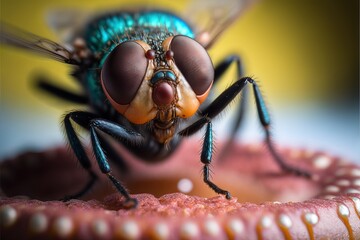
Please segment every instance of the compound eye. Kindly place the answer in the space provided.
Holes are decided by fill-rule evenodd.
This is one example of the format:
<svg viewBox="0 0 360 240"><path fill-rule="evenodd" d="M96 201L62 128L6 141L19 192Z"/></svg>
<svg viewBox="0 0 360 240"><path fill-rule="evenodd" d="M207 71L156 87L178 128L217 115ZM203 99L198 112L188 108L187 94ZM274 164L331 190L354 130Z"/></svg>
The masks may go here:
<svg viewBox="0 0 360 240"><path fill-rule="evenodd" d="M141 84L147 69L148 60L145 56L144 49L136 42L128 41L121 44L114 48L107 58L103 66L101 73L101 79L105 92L117 103L123 105L129 104L135 96Z"/></svg>
<svg viewBox="0 0 360 240"><path fill-rule="evenodd" d="M192 88L196 95L201 95L205 93L209 88L214 80L214 69L210 58L207 52L199 43L192 39L188 37L179 35L181 36L175 36L171 42L170 47L173 52L173 58L177 66L185 78Z"/></svg>

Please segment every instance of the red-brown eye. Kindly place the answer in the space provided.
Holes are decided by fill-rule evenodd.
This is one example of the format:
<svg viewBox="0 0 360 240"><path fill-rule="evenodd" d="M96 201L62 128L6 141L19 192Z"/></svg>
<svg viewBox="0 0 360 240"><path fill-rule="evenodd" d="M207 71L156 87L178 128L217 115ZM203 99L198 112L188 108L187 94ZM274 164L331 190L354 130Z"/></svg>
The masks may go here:
<svg viewBox="0 0 360 240"><path fill-rule="evenodd" d="M148 61L145 55L144 49L136 42L124 42L114 48L107 58L103 66L101 73L101 80L108 96L110 96L116 103L124 105L129 104L135 96L140 86L146 71Z"/></svg>
<svg viewBox="0 0 360 240"><path fill-rule="evenodd" d="M198 95L202 95L208 90L214 79L214 69L210 58L207 52L199 43L192 39L188 37L184 36L175 36L171 42L170 47L173 52L173 58L177 66L185 78L192 88L194 92Z"/></svg>

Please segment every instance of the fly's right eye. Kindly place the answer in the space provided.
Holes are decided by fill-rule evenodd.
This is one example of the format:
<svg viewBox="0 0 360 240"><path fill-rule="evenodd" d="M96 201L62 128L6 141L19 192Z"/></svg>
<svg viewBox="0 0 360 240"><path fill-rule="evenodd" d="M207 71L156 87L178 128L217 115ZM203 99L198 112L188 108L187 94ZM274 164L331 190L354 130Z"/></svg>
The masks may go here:
<svg viewBox="0 0 360 240"><path fill-rule="evenodd" d="M146 72L148 60L145 56L144 49L136 42L128 41L121 44L114 48L105 61L101 73L101 79L104 89L109 97L118 104L125 105L130 103L135 96L141 84Z"/></svg>
<svg viewBox="0 0 360 240"><path fill-rule="evenodd" d="M197 42L189 37L178 35L173 38L170 45L172 53L170 53L174 59L177 66L185 78L192 88L196 95L201 95L205 93L210 87L213 81L214 77L214 69L210 58L208 54L204 48Z"/></svg>

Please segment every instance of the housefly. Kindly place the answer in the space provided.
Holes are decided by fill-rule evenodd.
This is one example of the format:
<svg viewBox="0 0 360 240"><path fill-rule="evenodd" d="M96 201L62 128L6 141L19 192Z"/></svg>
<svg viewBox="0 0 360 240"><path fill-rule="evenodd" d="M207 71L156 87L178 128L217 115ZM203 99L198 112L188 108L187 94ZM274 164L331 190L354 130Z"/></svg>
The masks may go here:
<svg viewBox="0 0 360 240"><path fill-rule="evenodd" d="M67 140L76 157L89 176L89 182L75 194L64 199L78 198L87 192L97 180L97 176L92 169L91 163L75 129L76 124L89 131L93 151L101 172L105 174L130 206L136 206L137 200L132 198L121 182L112 175L108 160L110 159L126 169L126 161L113 148L109 141L114 139L143 160L149 162L164 160L179 146L181 140L206 127L200 159L203 164L203 181L217 193L231 198L230 193L214 184L209 176L213 150L213 136L212 121L248 84L252 85L257 109L260 121L266 134L266 142L274 158L283 170L308 177L308 173L286 164L273 147L269 132L270 119L260 91L254 79L243 76L240 58L236 55L230 55L214 67L207 51L221 34L243 12L252 0L228 0L224 1L193 1L183 17L167 11L150 9L124 10L99 14L94 14L89 17L73 12L59 12L51 18L50 25L62 35L63 45L20 30L2 23L0 42L39 53L45 56L72 66L72 76L81 86L85 94L76 93L43 80L37 81L40 88L59 98L88 106L88 111L73 111L66 114L63 121ZM208 96L214 96L213 90L221 80L223 75L233 63L237 68L237 81L212 100ZM240 122L243 114L243 104L240 104L236 122ZM235 124L233 134L239 125Z"/></svg>

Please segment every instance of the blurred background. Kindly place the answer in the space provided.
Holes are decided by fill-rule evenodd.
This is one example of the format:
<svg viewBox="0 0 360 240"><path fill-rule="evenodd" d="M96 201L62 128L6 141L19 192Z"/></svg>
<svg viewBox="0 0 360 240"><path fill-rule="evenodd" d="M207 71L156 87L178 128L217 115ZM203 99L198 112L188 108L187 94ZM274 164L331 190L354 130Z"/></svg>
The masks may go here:
<svg viewBox="0 0 360 240"><path fill-rule="evenodd" d="M278 146L302 148L327 151L332 154L360 162L359 91L359 0L323 0L311 1L263 0L255 4L237 21L227 29L209 52L215 64L230 53L237 53L241 55L244 63L246 75L253 77L258 81L270 109L273 125L274 138ZM73 89L78 87L67 74L69 70L68 66L25 52L0 46L0 158L28 149L41 149L63 143L64 139L61 123L62 114L81 107L62 103L32 88L33 77L39 74L46 75L55 82ZM74 8L93 11L118 8L129 5L129 1L117 0L100 1L96 0L35 0L31 1L17 0L0 0L0 14L1 20L36 34L57 41L57 36L47 25L45 19L50 10L60 8ZM239 139L245 143L260 142L263 137L252 98L249 102L251 107ZM187 1L130 1L179 10L184 8ZM227 111L219 118L227 120L217 124L217 138L225 137L231 111ZM227 74L223 86L227 87L235 78L235 67Z"/></svg>

